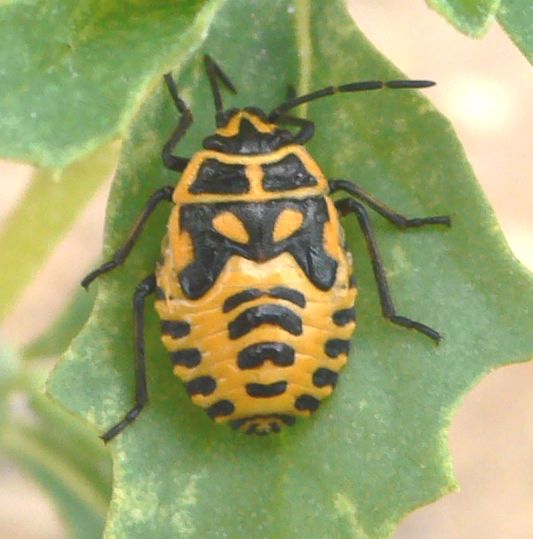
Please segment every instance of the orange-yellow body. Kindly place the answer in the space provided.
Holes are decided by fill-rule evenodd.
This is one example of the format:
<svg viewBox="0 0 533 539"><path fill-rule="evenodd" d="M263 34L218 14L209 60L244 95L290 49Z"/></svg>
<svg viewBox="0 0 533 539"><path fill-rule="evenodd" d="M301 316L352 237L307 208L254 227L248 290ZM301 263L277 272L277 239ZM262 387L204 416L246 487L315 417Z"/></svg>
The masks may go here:
<svg viewBox="0 0 533 539"><path fill-rule="evenodd" d="M162 245L162 259L156 273L159 292L156 308L162 321L185 323L188 333L178 336L162 333L163 345L172 353L192 349L200 359L193 365L175 364L174 373L187 383L199 378L211 380L215 387L190 396L194 403L208 410L221 401L232 403L210 416L218 422L229 420L246 432L264 433L277 430L289 417L309 415L315 407L312 403L331 394L335 381L330 379L316 385L317 371L338 373L347 361L347 347L331 352L327 345L332 341L348 342L355 328L355 317L335 322L335 313L353 310L357 291L351 280L352 268L351 255L345 250L343 233L335 207L328 195L328 184L318 166L302 146L292 144L268 153L256 155L240 155L207 150L196 153L191 159L173 195L174 207L170 216L167 235ZM260 254L254 259L234 254L229 257L215 280L200 297L192 298L184 292L178 276L194 259L196 255L190 232L182 228L181 214L185 207L198 204L207 205L231 202L242 204L299 202L308 199L323 200L327 209L327 218L320 241L326 254L337 263L333 283L327 290L314 285L288 250L262 260ZM191 187L197 179L199 169L208 159L224 164L243 166L250 187L246 193L193 193ZM315 185L296 188L289 191L266 191L263 185L264 165L276 163L291 155L296 157L316 180ZM230 325L245 311L264 305L284 307L301 319L301 332L296 334L275 323L261 323L239 336L230 338ZM264 356L255 368L240 368L237 359L241 351L258 343L283 343L295 351L291 365L281 365ZM220 237L240 246L253 241L245 223L232 211L220 211L212 222L211 227ZM306 216L295 206L282 209L277 216L269 240L274 246L289 239L300 230ZM246 118L258 132L270 132L274 126L244 111L233 117L226 127L216 133L228 137L239 132L241 119ZM268 293L281 287L297 291L306 299L303 306ZM255 291L255 296L230 309L223 308L229 298L251 289ZM249 385L271 386L272 396L250 396ZM312 398L299 399L303 394Z"/></svg>

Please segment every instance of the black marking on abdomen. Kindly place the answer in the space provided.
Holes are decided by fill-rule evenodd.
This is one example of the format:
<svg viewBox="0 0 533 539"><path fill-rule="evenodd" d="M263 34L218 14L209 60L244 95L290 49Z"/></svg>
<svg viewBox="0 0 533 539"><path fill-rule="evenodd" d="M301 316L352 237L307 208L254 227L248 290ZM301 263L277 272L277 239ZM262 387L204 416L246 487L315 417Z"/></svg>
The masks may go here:
<svg viewBox="0 0 533 539"><path fill-rule="evenodd" d="M276 415L275 417L279 418L284 424L288 426L292 426L295 424L296 420L296 418L294 416L290 415Z"/></svg>
<svg viewBox="0 0 533 539"><path fill-rule="evenodd" d="M213 419L219 417L230 415L234 412L235 408L234 404L228 400L220 400L215 403L209 407L206 411L209 416Z"/></svg>
<svg viewBox="0 0 533 539"><path fill-rule="evenodd" d="M262 415L256 415L230 421L230 426L235 429L239 429L246 423L255 419L262 419L267 417L273 420L277 419L281 421L284 425L288 426L292 426L296 423L296 419L293 415L281 414L273 414L268 416Z"/></svg>
<svg viewBox="0 0 533 539"><path fill-rule="evenodd" d="M182 366L189 368L193 368L199 365L201 361L201 355L200 351L196 348L190 348L188 349L184 349L173 352L170 353L171 361L173 365L177 365Z"/></svg>
<svg viewBox="0 0 533 539"><path fill-rule="evenodd" d="M205 396L210 394L214 392L216 388L216 381L212 377L208 376L201 376L188 382L186 385L187 390L190 395L200 394Z"/></svg>
<svg viewBox="0 0 533 539"><path fill-rule="evenodd" d="M331 339L326 342L325 347L325 351L328 356L332 358L337 358L341 353L348 354L349 350L350 342L349 340L339 339Z"/></svg>
<svg viewBox="0 0 533 539"><path fill-rule="evenodd" d="M224 313L229 312L243 303L256 299L264 295L264 293L258 289L251 288L238 293L231 296L225 300L222 309Z"/></svg>
<svg viewBox="0 0 533 539"><path fill-rule="evenodd" d="M319 407L320 401L312 396L307 394L303 394L296 399L295 404L295 408L301 411L308 410L313 412Z"/></svg>
<svg viewBox="0 0 533 539"><path fill-rule="evenodd" d="M302 321L300 317L287 308L279 305L265 304L247 309L228 324L229 336L232 340L242 337L257 327L264 324L271 324L279 326L293 335L300 335L302 332Z"/></svg>
<svg viewBox="0 0 533 539"><path fill-rule="evenodd" d="M183 321L179 321L161 320L161 333L175 338L179 338L187 336L190 332L191 329L189 324Z"/></svg>
<svg viewBox="0 0 533 539"><path fill-rule="evenodd" d="M313 384L317 387L324 387L328 385L334 387L337 381L338 375L337 373L329 369L325 368L318 368L313 374L312 380Z"/></svg>
<svg viewBox="0 0 533 539"><path fill-rule="evenodd" d="M279 433L281 429L278 423L272 422L268 424L269 425L271 432L278 433Z"/></svg>
<svg viewBox="0 0 533 539"><path fill-rule="evenodd" d="M280 366L289 366L293 364L295 354L294 349L285 343L275 342L264 342L255 344L249 346L240 351L238 355L237 364L240 369L251 369L259 367L267 360L271 360L273 364Z"/></svg>
<svg viewBox="0 0 533 539"><path fill-rule="evenodd" d="M334 312L332 318L334 323L338 326L344 326L353 321L355 321L356 317L355 308L353 307L351 308L345 309Z"/></svg>
<svg viewBox="0 0 533 539"><path fill-rule="evenodd" d="M295 304L300 307L304 308L306 304L306 300L304 295L298 291L287 287L274 287L269 290L268 295L273 298L283 299L291 302Z"/></svg>
<svg viewBox="0 0 533 539"><path fill-rule="evenodd" d="M222 310L225 313L231 311L245 302L252 301L263 296L267 296L276 299L283 299L289 301L302 308L306 306L306 300L303 294L296 290L286 287L280 287L271 288L268 292L265 292L255 288L251 288L235 294L227 298L224 302Z"/></svg>
<svg viewBox="0 0 533 539"><path fill-rule="evenodd" d="M286 391L287 385L287 381L278 381L278 382L267 384L254 383L246 384L246 391L249 396L259 398L265 398L274 397L282 394Z"/></svg>

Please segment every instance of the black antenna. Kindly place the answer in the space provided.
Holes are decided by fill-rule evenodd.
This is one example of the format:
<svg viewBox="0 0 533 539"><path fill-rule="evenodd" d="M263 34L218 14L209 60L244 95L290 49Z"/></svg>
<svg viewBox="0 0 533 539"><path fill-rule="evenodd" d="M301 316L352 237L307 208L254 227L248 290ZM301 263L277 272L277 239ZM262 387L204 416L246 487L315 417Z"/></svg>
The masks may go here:
<svg viewBox="0 0 533 539"><path fill-rule="evenodd" d="M290 99L275 108L268 116L269 121L275 121L281 116L289 110L302 104L324 97L344 92L352 92L372 90L377 90L386 88L395 89L402 89L425 88L437 84L433 81L421 80L394 80L392 81L369 81L355 82L337 86L330 86L314 92Z"/></svg>
<svg viewBox="0 0 533 539"><path fill-rule="evenodd" d="M223 118L223 106L218 79L222 82L225 87L235 94L237 91L234 85L220 67L209 55L205 55L204 60L214 100L216 115L216 123L217 127L221 127L224 123Z"/></svg>

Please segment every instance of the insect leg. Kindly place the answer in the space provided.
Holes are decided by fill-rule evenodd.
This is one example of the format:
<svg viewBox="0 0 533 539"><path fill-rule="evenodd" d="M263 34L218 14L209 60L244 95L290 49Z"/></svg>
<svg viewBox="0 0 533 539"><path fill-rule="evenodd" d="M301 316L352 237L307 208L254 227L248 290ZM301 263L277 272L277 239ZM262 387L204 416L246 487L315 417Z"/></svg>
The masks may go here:
<svg viewBox="0 0 533 539"><path fill-rule="evenodd" d="M180 139L183 137L193 121L192 113L183 100L178 95L176 85L170 73L166 73L164 78L174 103L181 116L177 126L169 139L164 146L161 155L165 167L178 172L182 172L188 164L189 159L172 155L172 153Z"/></svg>
<svg viewBox="0 0 533 539"><path fill-rule="evenodd" d="M315 126L312 121L306 119L284 114L278 118L277 123L283 123L300 127L300 131L294 135L293 139L289 142L292 143L302 145L306 143L310 139L314 136Z"/></svg>
<svg viewBox="0 0 533 539"><path fill-rule="evenodd" d="M293 143L302 145L304 144L313 137L315 129L314 123L309 120L285 113L280 115L276 122L276 123L283 124L295 125L300 128L300 130L289 143ZM286 95L287 101L296 98L296 89L291 83L287 87Z"/></svg>
<svg viewBox="0 0 533 539"><path fill-rule="evenodd" d="M153 273L140 282L135 291L133 298L134 320L135 364L135 382L136 386L135 399L135 406L126 414L122 420L107 431L101 437L106 444L108 442L136 419L148 401L148 393L146 377L146 365L144 341L144 310L145 298L150 294L154 292L156 288L156 281L155 274Z"/></svg>
<svg viewBox="0 0 533 539"><path fill-rule="evenodd" d="M289 84L287 85L286 96L286 100L288 101L293 99L297 96L296 89L293 84Z"/></svg>
<svg viewBox="0 0 533 539"><path fill-rule="evenodd" d="M224 112L220 88L218 84L219 79L225 87L235 94L237 91L234 85L218 64L208 55L204 55L204 61L208 77L212 92L215 105L216 117L216 123L217 127L221 127L224 123L223 112Z"/></svg>
<svg viewBox="0 0 533 539"><path fill-rule="evenodd" d="M142 211L123 245L117 249L111 260L103 264L99 267L91 272L82 280L81 285L87 289L91 282L100 275L109 272L123 263L127 258L139 237L148 219L158 205L162 201L172 201L172 195L175 188L171 186L166 186L153 193Z"/></svg>
<svg viewBox="0 0 533 539"><path fill-rule="evenodd" d="M370 219L366 210L362 204L355 200L346 198L336 202L335 206L342 216L354 213L357 218L364 235L371 260L374 274L377 284L383 315L392 322L396 324L410 329L414 329L424 334L437 342L441 339L441 335L435 330L421 323L397 314L391 295L385 272Z"/></svg>
<svg viewBox="0 0 533 539"><path fill-rule="evenodd" d="M449 216L433 216L418 218L408 218L396 212L384 203L352 182L344 180L329 180L330 194L339 191L343 191L359 199L395 225L401 228L418 227L426 225L430 225L437 224L451 226L451 221Z"/></svg>

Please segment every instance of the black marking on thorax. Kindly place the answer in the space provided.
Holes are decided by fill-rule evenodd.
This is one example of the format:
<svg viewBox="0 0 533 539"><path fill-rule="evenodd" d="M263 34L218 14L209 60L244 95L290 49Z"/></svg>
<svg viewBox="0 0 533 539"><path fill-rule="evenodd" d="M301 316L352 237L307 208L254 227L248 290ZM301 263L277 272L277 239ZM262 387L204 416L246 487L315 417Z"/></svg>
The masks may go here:
<svg viewBox="0 0 533 539"><path fill-rule="evenodd" d="M294 141L292 133L286 130L273 126L271 130L267 132L258 131L251 121L243 117L240 122L238 133L232 136L225 136L218 133L205 138L203 142L203 147L208 150L213 150L229 154L249 155L270 153ZM253 107L242 109L248 112L255 116L264 124L267 120L266 115L260 109ZM226 111L227 121L230 121L231 117L239 113L239 109L231 109Z"/></svg>
<svg viewBox="0 0 533 539"><path fill-rule="evenodd" d="M281 199L262 202L222 202L207 204L186 204L180 208L180 227L189 233L193 241L194 260L179 273L179 281L184 294L191 299L197 299L206 293L213 284L232 255L237 255L258 262L265 262L287 251L292 255L310 281L320 290L328 290L334 285L338 263L326 253L323 243L324 224L329 220L328 210L323 196L298 199ZM212 224L214 218L222 212L231 212L243 223L250 239L246 244L234 241L217 232ZM304 217L301 227L289 237L279 242L274 241L273 232L276 221L282 211L288 208L301 212Z"/></svg>
<svg viewBox="0 0 533 539"><path fill-rule="evenodd" d="M263 183L263 187L265 191L276 192L289 190L304 187L312 187L317 185L317 179L312 175L308 171L300 159L295 154L289 154L278 162L263 165L264 174Z"/></svg>
<svg viewBox="0 0 533 539"><path fill-rule="evenodd" d="M190 194L243 194L249 192L249 182L245 172L246 168L244 165L223 163L215 159L206 159L200 167L196 178L189 188Z"/></svg>

